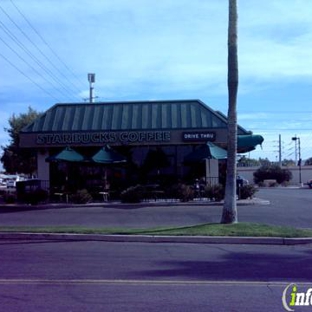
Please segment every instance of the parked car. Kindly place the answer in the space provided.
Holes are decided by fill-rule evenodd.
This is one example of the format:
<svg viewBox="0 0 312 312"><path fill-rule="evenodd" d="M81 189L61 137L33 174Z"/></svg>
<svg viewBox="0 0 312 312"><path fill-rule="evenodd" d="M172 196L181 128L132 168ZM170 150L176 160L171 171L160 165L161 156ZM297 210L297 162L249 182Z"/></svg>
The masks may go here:
<svg viewBox="0 0 312 312"><path fill-rule="evenodd" d="M243 177L239 175L238 174L236 180L238 185L241 186L248 185L249 183L249 181Z"/></svg>
<svg viewBox="0 0 312 312"><path fill-rule="evenodd" d="M6 184L7 188L15 188L16 186L16 182L24 180L24 178L18 175L8 175L6 180Z"/></svg>
<svg viewBox="0 0 312 312"><path fill-rule="evenodd" d="M12 179L10 179L6 181L6 184L7 188L15 188L16 186L16 180Z"/></svg>
<svg viewBox="0 0 312 312"><path fill-rule="evenodd" d="M308 180L307 185L310 187L308 188L312 188L312 179L310 180Z"/></svg>

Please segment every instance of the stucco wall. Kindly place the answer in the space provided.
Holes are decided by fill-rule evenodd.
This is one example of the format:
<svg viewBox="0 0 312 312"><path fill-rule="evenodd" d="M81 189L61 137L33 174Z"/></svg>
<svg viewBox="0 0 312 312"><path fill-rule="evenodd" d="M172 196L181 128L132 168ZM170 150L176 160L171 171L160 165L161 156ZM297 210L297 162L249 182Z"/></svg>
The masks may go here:
<svg viewBox="0 0 312 312"><path fill-rule="evenodd" d="M49 156L47 152L38 151L37 156L37 173L38 179L46 181L49 181L50 176L49 175L49 163L44 160Z"/></svg>
<svg viewBox="0 0 312 312"><path fill-rule="evenodd" d="M260 167L238 167L237 170L238 174L250 181L250 183L253 183L253 173ZM312 166L302 166L301 169L301 182L305 184L308 180L312 179ZM294 185L300 184L299 183L299 167L282 167L283 169L287 169L291 171L292 173L292 180L289 182Z"/></svg>

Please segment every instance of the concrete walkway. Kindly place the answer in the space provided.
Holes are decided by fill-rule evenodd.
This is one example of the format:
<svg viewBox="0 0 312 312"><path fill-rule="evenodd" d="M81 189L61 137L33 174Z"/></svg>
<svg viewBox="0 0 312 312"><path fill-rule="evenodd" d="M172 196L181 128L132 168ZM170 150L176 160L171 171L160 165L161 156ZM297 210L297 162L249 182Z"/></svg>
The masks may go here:
<svg viewBox="0 0 312 312"><path fill-rule="evenodd" d="M93 234L63 234L53 233L49 234L43 233L10 233L0 232L0 240L31 240L71 241L94 241L132 243L170 243L193 244L237 244L272 245L291 245L312 244L312 238L293 238L271 237L235 237L189 236L170 236L148 235L115 235Z"/></svg>

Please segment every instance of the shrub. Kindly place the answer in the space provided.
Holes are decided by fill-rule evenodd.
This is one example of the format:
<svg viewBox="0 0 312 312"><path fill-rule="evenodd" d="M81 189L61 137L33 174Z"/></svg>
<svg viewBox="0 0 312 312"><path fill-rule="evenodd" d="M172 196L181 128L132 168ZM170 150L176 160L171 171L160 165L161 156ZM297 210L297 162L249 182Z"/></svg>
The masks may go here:
<svg viewBox="0 0 312 312"><path fill-rule="evenodd" d="M121 193L121 198L122 202L129 203L138 203L142 201L143 197L143 187L139 185L137 185L128 188Z"/></svg>
<svg viewBox="0 0 312 312"><path fill-rule="evenodd" d="M282 184L282 186L286 187L289 186L289 181L284 181Z"/></svg>
<svg viewBox="0 0 312 312"><path fill-rule="evenodd" d="M290 181L292 177L292 173L287 169L283 169L277 165L267 165L260 167L254 174L254 181L257 185L265 180L276 180L278 184L280 184L286 181Z"/></svg>
<svg viewBox="0 0 312 312"><path fill-rule="evenodd" d="M6 204L7 202L7 204L14 203L16 200L16 193L6 192L3 196L3 198Z"/></svg>
<svg viewBox="0 0 312 312"><path fill-rule="evenodd" d="M73 203L80 204L85 204L91 202L92 200L93 199L91 195L86 189L81 189L83 190L78 190L76 193L71 196L71 200Z"/></svg>
<svg viewBox="0 0 312 312"><path fill-rule="evenodd" d="M214 185L210 185L206 186L205 191L206 196L211 200L220 201L223 199L224 199L225 191L224 186L220 184L216 184Z"/></svg>
<svg viewBox="0 0 312 312"><path fill-rule="evenodd" d="M244 185L239 188L239 198L242 199L253 198L254 194L259 190L257 189L256 189L254 185L248 184L250 185Z"/></svg>
<svg viewBox="0 0 312 312"><path fill-rule="evenodd" d="M191 186L184 184L178 184L177 187L177 198L184 202L186 202L192 200L194 197L194 190Z"/></svg>
<svg viewBox="0 0 312 312"><path fill-rule="evenodd" d="M276 182L269 182L269 185L267 186L272 187L277 187L278 185L278 183Z"/></svg>

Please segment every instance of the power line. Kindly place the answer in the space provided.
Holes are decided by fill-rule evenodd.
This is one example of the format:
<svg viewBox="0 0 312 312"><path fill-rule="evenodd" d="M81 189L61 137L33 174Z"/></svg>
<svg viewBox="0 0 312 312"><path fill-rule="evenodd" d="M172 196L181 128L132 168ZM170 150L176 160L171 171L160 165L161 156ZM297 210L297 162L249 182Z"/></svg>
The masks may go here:
<svg viewBox="0 0 312 312"><path fill-rule="evenodd" d="M3 28L8 36L24 50L42 69L55 81L64 89L69 93L69 90L66 85L62 82L37 58L30 50L26 48L24 44L22 44L18 38L1 22ZM57 71L59 71L55 65L49 60L41 50L31 39L19 26L3 8L0 4L0 9L22 34L40 53ZM71 98L73 95L70 95ZM75 95L74 95L75 98L77 96ZM78 92L80 91L78 88Z"/></svg>
<svg viewBox="0 0 312 312"><path fill-rule="evenodd" d="M284 111L278 110L270 110L252 111L245 111L245 110L242 112L238 112L241 114L255 114L259 113L268 114L272 113L273 114L280 114L278 115L285 114L290 114L288 113L297 114L301 114L311 113L312 115L312 111L304 110L297 111L283 110ZM266 118L268 116L261 116L263 117L262 118ZM261 117L257 116L260 118L261 118Z"/></svg>
<svg viewBox="0 0 312 312"><path fill-rule="evenodd" d="M46 77L35 68L26 60L20 55L9 45L0 37L0 41L2 41L16 56L26 64L39 76L49 84L53 87L55 87L52 82L47 79ZM62 94L66 97L67 95L61 90L57 90L58 92Z"/></svg>
<svg viewBox="0 0 312 312"><path fill-rule="evenodd" d="M42 69L57 83L62 84L62 82L58 80L52 72L43 64L38 59L35 55L33 55L25 45L19 41L17 37L0 21L0 27L13 41ZM55 87L51 81L50 81L44 76L36 69L24 58L3 39L0 36L0 40L16 55L24 62L35 72L47 82L51 84L54 88ZM72 97L72 95L66 87L65 85L61 85L67 94L60 90L56 90L61 93L67 97L68 96Z"/></svg>
<svg viewBox="0 0 312 312"><path fill-rule="evenodd" d="M52 67L59 74L63 77L74 87L75 91L72 90L62 81L44 64L18 39L10 30L4 23L0 21L0 27L7 36L42 70L47 74L45 75L42 74L14 49L9 43L4 40L0 38L1 41L20 59L25 63L39 76L55 88L57 92L58 92L67 98L70 97L70 98L74 97L80 100L81 102L81 98L75 95L81 91L81 90L70 81L52 62L36 44L32 40L0 5L0 9L5 15L15 26L20 32L36 49ZM11 1L14 6L23 17L26 21L26 18L23 14L12 1ZM49 77L57 84L55 85L52 81L47 78ZM31 25L29 21L27 19L27 23ZM35 79L31 79L32 83ZM12 65L12 62L8 63ZM36 83L37 87L39 85ZM15 69L17 66L14 66ZM43 89L42 87L39 89ZM31 28L34 29L34 27Z"/></svg>
<svg viewBox="0 0 312 312"><path fill-rule="evenodd" d="M13 1L14 0L9 0L18 12L23 18L29 26L37 35L48 48L51 52L59 61L67 70L81 85L84 89L85 85L75 74L67 65L58 55L52 48L49 44L42 36L21 11ZM63 77L69 82L72 83L62 72L60 72ZM78 87L77 89L80 91L80 90Z"/></svg>
<svg viewBox="0 0 312 312"><path fill-rule="evenodd" d="M26 74L15 65L7 58L0 52L0 56L8 63L18 71L24 76L28 79L44 92L53 98L58 102L60 102L61 101L52 94L50 92L43 88L35 81Z"/></svg>
<svg viewBox="0 0 312 312"><path fill-rule="evenodd" d="M255 131L285 131L289 132L292 131L312 131L312 128L266 128L265 126L261 128L256 128L252 127L252 130Z"/></svg>

